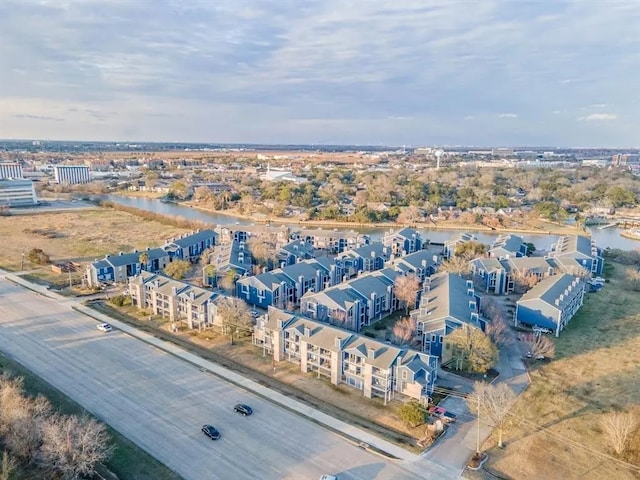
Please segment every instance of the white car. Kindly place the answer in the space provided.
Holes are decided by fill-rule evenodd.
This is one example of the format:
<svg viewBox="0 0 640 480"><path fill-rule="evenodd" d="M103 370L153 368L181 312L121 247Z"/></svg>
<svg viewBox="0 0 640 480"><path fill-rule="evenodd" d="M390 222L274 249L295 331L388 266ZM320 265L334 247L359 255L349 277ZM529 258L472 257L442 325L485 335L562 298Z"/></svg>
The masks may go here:
<svg viewBox="0 0 640 480"><path fill-rule="evenodd" d="M110 332L112 329L111 325L107 323L97 324L97 329L103 332Z"/></svg>
<svg viewBox="0 0 640 480"><path fill-rule="evenodd" d="M338 477L333 475L322 475L320 478L320 480L338 480Z"/></svg>

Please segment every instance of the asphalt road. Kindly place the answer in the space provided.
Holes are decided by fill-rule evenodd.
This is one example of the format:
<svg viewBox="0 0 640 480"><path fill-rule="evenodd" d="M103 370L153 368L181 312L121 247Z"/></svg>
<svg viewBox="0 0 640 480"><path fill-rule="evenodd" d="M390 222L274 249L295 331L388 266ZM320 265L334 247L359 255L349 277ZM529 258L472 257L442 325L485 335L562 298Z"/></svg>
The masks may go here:
<svg viewBox="0 0 640 480"><path fill-rule="evenodd" d="M322 427L207 373L167 353L117 330L106 334L97 330L95 321L70 309L73 301L58 301L38 294L0 278L0 349L46 380L188 480L221 479L316 479L324 473L338 474L341 479L389 479L444 478L445 469L426 461L399 464L365 451ZM199 430L204 423L214 424L220 431L223 437L216 442L206 438ZM239 401L254 407L254 416L245 417L233 412L233 405Z"/></svg>

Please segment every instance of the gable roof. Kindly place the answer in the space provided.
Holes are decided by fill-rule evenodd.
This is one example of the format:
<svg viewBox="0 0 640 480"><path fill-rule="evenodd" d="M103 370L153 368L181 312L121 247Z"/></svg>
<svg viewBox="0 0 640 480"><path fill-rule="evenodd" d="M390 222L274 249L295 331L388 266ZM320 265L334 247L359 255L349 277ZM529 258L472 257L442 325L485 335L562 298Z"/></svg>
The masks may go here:
<svg viewBox="0 0 640 480"><path fill-rule="evenodd" d="M555 257L568 256L572 256L576 258L593 258L595 253L598 255L597 248L591 238L581 235L572 235L568 236L563 236L559 237L558 242L555 244L551 255ZM594 253L592 249L597 249Z"/></svg>
<svg viewBox="0 0 640 480"><path fill-rule="evenodd" d="M583 287L582 283L578 278L568 274L552 275L544 279L539 282L519 299L517 304L533 305L545 312L562 310L567 304L571 302L576 293ZM558 305L555 304L557 299Z"/></svg>
<svg viewBox="0 0 640 480"><path fill-rule="evenodd" d="M205 230L193 232L193 233L184 235L178 238L173 239L172 241L166 243L171 243L183 248L188 248L188 247L199 243L208 239L217 237L217 233L209 229L205 229Z"/></svg>
<svg viewBox="0 0 640 480"><path fill-rule="evenodd" d="M515 235L500 235L494 242L489 250L489 255L498 257L516 256L523 244L523 238Z"/></svg>

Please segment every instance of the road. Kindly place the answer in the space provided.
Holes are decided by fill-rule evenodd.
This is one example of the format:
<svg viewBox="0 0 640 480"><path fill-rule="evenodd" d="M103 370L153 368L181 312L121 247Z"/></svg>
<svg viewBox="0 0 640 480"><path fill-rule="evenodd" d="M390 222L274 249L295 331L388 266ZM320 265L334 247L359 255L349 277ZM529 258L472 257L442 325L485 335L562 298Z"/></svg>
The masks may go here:
<svg viewBox="0 0 640 480"><path fill-rule="evenodd" d="M424 459L399 463L365 451L332 432L267 400L260 398L163 351L117 330L106 334L98 331L94 320L72 310L74 300L54 300L0 278L0 349L60 390L147 451L187 480L218 479L316 479L324 473L338 474L341 479L384 479L457 478L449 469ZM205 423L212 423L222 432L222 439L214 442L203 436L199 428ZM254 406L255 415L246 418L233 412L232 406L240 401Z"/></svg>

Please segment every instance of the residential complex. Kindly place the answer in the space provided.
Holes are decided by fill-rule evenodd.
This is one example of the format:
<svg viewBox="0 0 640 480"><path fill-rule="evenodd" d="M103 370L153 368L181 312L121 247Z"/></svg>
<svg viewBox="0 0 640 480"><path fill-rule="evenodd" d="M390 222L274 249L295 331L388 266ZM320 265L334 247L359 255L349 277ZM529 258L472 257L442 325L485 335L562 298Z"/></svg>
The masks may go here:
<svg viewBox="0 0 640 480"><path fill-rule="evenodd" d="M519 299L516 304L515 319L515 324L542 327L552 330L557 337L582 305L585 291L585 282L580 279L569 274L562 274L548 277L541 281Z"/></svg>
<svg viewBox="0 0 640 480"><path fill-rule="evenodd" d="M300 365L300 370L305 373L313 373L329 379L332 384L337 385L343 383L362 391L366 398L381 397L387 402L399 395L419 400L426 404L432 392L437 375L437 358L414 350L396 347L332 326L270 307L267 314L258 320L254 329L253 343L273 356L274 362L287 361Z"/></svg>
<svg viewBox="0 0 640 480"><path fill-rule="evenodd" d="M0 162L0 180L5 179L23 179L23 169L21 164L16 162Z"/></svg>

